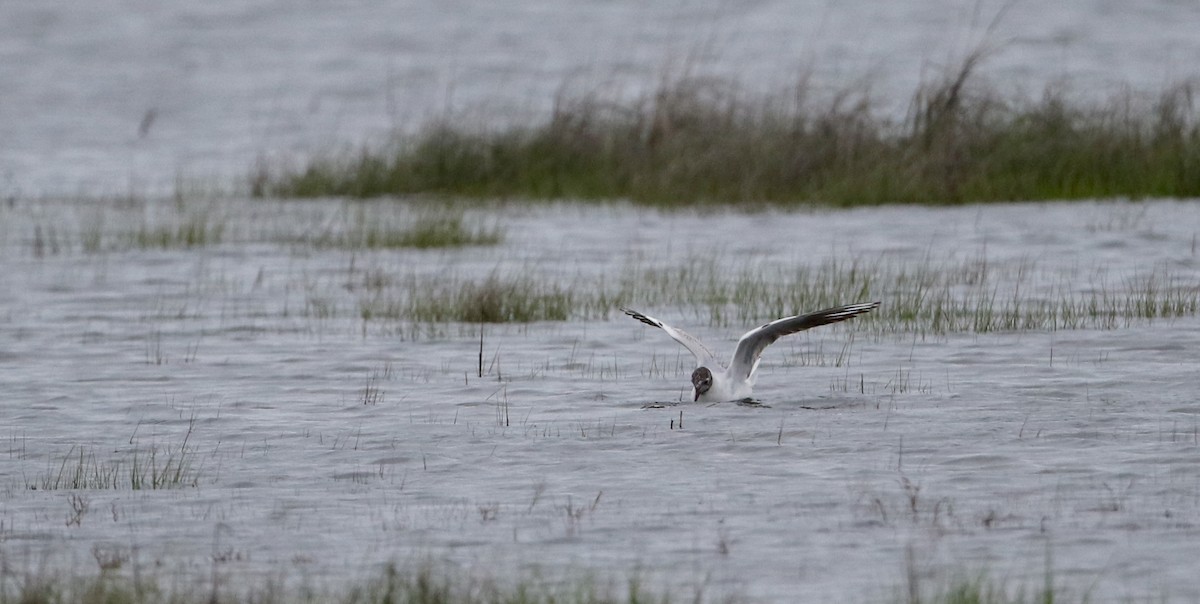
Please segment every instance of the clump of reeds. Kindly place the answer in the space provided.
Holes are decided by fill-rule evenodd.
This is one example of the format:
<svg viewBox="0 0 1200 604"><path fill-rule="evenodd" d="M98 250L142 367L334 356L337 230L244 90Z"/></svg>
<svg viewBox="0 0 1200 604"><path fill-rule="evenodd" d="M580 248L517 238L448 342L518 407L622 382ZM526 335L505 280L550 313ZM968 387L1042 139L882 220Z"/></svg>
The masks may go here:
<svg viewBox="0 0 1200 604"><path fill-rule="evenodd" d="M382 292L375 292L360 301L360 311L363 320L396 319L422 323L460 322L465 323L525 323L539 321L564 321L571 317L574 306L574 295L569 289L556 284L541 282L529 276L508 276L494 274L481 281L456 282L444 279L432 280L418 284L411 281L407 296L391 297Z"/></svg>
<svg viewBox="0 0 1200 604"><path fill-rule="evenodd" d="M396 245L400 247L419 248L458 247L472 245L496 245L502 241L501 232L496 228L489 229L481 226L471 227L465 224L462 215L452 215L448 216L420 216L409 229L403 232Z"/></svg>
<svg viewBox="0 0 1200 604"><path fill-rule="evenodd" d="M126 246L136 248L159 248L163 249L200 247L219 244L223 239L225 224L221 221L203 214L188 215L177 224L165 225L143 225L126 236ZM93 248L98 249L100 243L87 239L95 236L85 234L85 249Z"/></svg>
<svg viewBox="0 0 1200 604"><path fill-rule="evenodd" d="M1069 598L1065 590L1053 586L1051 578L1047 577L1047 584L1038 588L1013 588L982 574L974 576L964 576L949 582L933 593L925 593L918 579L914 575L909 576L908 594L896 601L911 604L1051 604L1055 602L1077 601L1073 598ZM1088 602L1088 598L1079 598L1079 602Z"/></svg>
<svg viewBox="0 0 1200 604"><path fill-rule="evenodd" d="M906 551L905 572L905 593L896 601L911 604L1037 604L1052 604L1056 602L1076 601L1087 602L1091 599L1086 593L1081 597L1077 597L1056 583L1050 552L1048 548L1040 586L1034 587L1018 585L1015 589L1004 582L993 579L984 571L968 574L956 570L937 590L930 593L926 586L928 582L916 563L913 550L910 546Z"/></svg>
<svg viewBox="0 0 1200 604"><path fill-rule="evenodd" d="M163 445L153 444L146 448L136 447L122 456L106 460L98 459L94 451L88 451L84 446L72 446L59 462L56 469L52 469L28 484L28 488L41 490L110 489L150 490L195 487L199 481L199 469L193 466L195 453L189 442L195 424L189 424L188 430L178 445Z"/></svg>
<svg viewBox="0 0 1200 604"><path fill-rule="evenodd" d="M143 220L138 226L114 232L106 231L104 215L98 213L82 224L79 230L80 249L87 254L133 249L174 249L195 248L221 244L224 240L226 229L224 220L204 212L188 213L183 215L152 221ZM48 236L44 238L40 226L35 229L34 247L36 255L41 255L45 238L50 241L52 249L57 252L54 228L47 229Z"/></svg>
<svg viewBox="0 0 1200 604"><path fill-rule="evenodd" d="M1039 271L1031 261L1012 266L989 263L985 257L945 261L898 262L885 257L833 260L810 267L737 266L711 257L695 257L674 266L625 266L617 277L601 275L592 280L577 278L568 281L531 272L515 276L495 274L483 280L463 280L449 274L381 278L379 287L363 288L357 304L363 321L398 321L422 324L455 322L480 323L605 319L620 305L650 309L667 307L691 320L715 327L744 327L765 320L853 302L879 300L880 309L856 320L847 329L886 333L938 334L972 332L1078 329L1113 329L1200 313L1200 287L1171 273L1167 265L1152 266L1145 272L1110 280L1101 274L1094 283L1077 284L1060 275Z"/></svg>
<svg viewBox="0 0 1200 604"><path fill-rule="evenodd" d="M134 450L128 457L105 460L98 459L94 451L89 451L84 447L72 447L60 461L57 470L49 471L27 486L43 490L106 489L154 490L196 486L199 480L198 472L192 467L192 453L190 449L153 446L146 450Z"/></svg>
<svg viewBox="0 0 1200 604"><path fill-rule="evenodd" d="M494 245L503 242L503 232L497 227L489 227L469 224L460 211L424 212L408 220L398 222L381 216L358 212L353 221L341 230L323 233L310 239L309 243L318 247L332 247L358 249L414 248L420 249Z"/></svg>
<svg viewBox="0 0 1200 604"><path fill-rule="evenodd" d="M944 78L923 84L912 95L906 118L897 120L883 116L866 91L849 91L818 103L805 87L769 98L746 98L733 83L688 79L670 81L648 96L632 101L607 101L593 97L561 99L545 122L486 131L449 121L431 124L417 135L400 136L389 146L347 156L315 158L298 170L259 170L252 186L255 195L289 197L433 194L485 198L503 197L597 199L625 198L648 204L675 206L703 203L815 203L845 206L888 203L946 204L989 201L1200 195L1200 129L1190 84L1168 89L1154 102L1138 103L1131 94L1091 106L1072 100L1063 90L1049 90L1039 99L1014 100L974 84L981 53L975 53Z"/></svg>

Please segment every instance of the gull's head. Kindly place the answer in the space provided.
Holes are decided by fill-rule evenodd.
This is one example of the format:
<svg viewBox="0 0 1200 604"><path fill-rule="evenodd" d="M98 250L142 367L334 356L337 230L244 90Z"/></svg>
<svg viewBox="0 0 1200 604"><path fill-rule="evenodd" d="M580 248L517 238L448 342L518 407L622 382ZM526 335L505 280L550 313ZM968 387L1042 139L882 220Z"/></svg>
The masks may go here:
<svg viewBox="0 0 1200 604"><path fill-rule="evenodd" d="M694 388L694 401L698 401L699 397L711 388L713 380L713 376L711 372L708 368L702 366L696 369L692 374L691 378Z"/></svg>

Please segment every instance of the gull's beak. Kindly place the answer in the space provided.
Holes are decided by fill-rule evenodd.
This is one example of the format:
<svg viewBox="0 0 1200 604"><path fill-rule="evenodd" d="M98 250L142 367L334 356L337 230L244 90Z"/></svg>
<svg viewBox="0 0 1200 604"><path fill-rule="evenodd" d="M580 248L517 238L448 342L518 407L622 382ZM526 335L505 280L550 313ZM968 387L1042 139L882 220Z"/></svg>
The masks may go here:
<svg viewBox="0 0 1200 604"><path fill-rule="evenodd" d="M698 389L694 388L694 401L692 402L697 402L700 395L700 393Z"/></svg>

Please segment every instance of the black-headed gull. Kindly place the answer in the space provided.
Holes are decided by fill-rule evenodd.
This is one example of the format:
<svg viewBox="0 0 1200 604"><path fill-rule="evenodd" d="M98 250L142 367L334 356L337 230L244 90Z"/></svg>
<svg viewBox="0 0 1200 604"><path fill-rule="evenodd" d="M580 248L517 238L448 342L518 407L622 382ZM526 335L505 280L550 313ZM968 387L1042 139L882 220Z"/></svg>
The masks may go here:
<svg viewBox="0 0 1200 604"><path fill-rule="evenodd" d="M624 313L648 325L659 328L690 351L697 359L697 367L691 375L694 401L721 402L746 399L751 396L762 351L781 337L823 325L839 322L871 311L879 306L879 301L834 307L805 314L777 319L745 333L740 339L728 367L724 366L710 349L694 336L654 318L633 310L621 308Z"/></svg>

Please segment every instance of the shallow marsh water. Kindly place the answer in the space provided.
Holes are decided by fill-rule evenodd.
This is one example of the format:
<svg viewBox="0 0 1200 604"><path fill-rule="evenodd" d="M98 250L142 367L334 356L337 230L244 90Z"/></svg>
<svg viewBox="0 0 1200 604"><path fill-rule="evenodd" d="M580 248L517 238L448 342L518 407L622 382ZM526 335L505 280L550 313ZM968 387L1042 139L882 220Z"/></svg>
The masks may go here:
<svg viewBox="0 0 1200 604"><path fill-rule="evenodd" d="M417 213L404 203L276 202L230 200L199 204L20 202L0 208L0 437L0 546L9 569L94 572L100 559L181 581L246 576L332 586L373 573L380 563L434 560L477 577L561 576L584 572L620 580L637 573L648 586L760 601L890 599L907 580L906 558L929 586L981 569L1009 586L1039 587L1049 562L1055 583L1102 601L1131 598L1200 599L1194 561L1200 556L1200 318L1140 321L1119 329L932 334L888 333L864 324L828 327L778 342L764 357L755 406L681 404L691 360L666 336L623 316L484 327L484 378L480 378L478 326L361 319L358 302L370 277L400 285L430 277L473 279L513 272L586 287L635 266L672 267L698 259L738 266L811 266L835 257L887 257L897 262L982 257L999 272L1031 265L1045 283L1071 283L1081 291L1164 266L1180 288L1200 285L1195 202L1028 204L945 209L883 208L842 212L719 214L662 213L623 206L515 205L466 212L466 220L502 230L502 245L444 250L355 250L306 246L304 237L353 224L357 213L399 222ZM178 451L187 436L183 488L156 490L44 488L83 450L94 468ZM206 246L162 249L134 245L131 233L198 219L222 227ZM714 326L696 306L640 307L729 351L742 328ZM711 241L694 240L716 224L724 230Z"/></svg>
<svg viewBox="0 0 1200 604"><path fill-rule="evenodd" d="M1026 93L1064 80L1090 96L1125 84L1150 93L1192 74L1200 12L1188 3L1073 0L1053 7L1011 4L994 35L985 32L1002 4L721 2L672 6L625 2L460 3L451 12L420 3L366 1L300 8L244 3L12 2L0 6L5 101L0 112L0 547L5 570L93 572L102 563L205 584L212 574L335 585L374 573L380 563L434 559L477 576L645 575L648 584L756 600L888 599L906 579L906 557L929 583L982 568L1008 584L1040 586L1048 556L1057 581L1099 600L1147 597L1195 601L1200 509L1197 380L1200 320L1138 321L1122 329L938 335L882 334L867 325L828 328L778 343L767 352L757 392L763 406L679 404L691 362L671 340L618 314L560 322L485 327L485 376L478 379L478 328L360 319L361 302L381 279L389 296L443 273L457 279L527 273L585 287L633 269L714 261L731 270L820 265L835 256L964 262L983 256L1004 275L1035 265L1029 287L1105 288L1162 267L1185 288L1197 286L1197 218L1193 203L1026 205L949 209L887 208L833 213L661 214L622 207L514 206L469 215L504 232L503 246L444 251L313 249L304 239L353 223L356 210L336 202L171 204L34 201L44 196L132 197L237 184L257 158L285 161L365 142L448 115L519 120L544 114L562 89L631 95L677 72L736 79L748 92L777 92L810 71L818 93L863 77L880 98L906 101L917 83L983 42L1003 45L981 72ZM186 436L186 489L43 489L83 450L90 469L177 454ZM729 349L744 325L714 324L702 305L640 307ZM207 246L159 249L136 243L144 229L190 221L222 227ZM692 241L716 222L730 232L711 244ZM404 220L409 210L386 202L365 207Z"/></svg>

